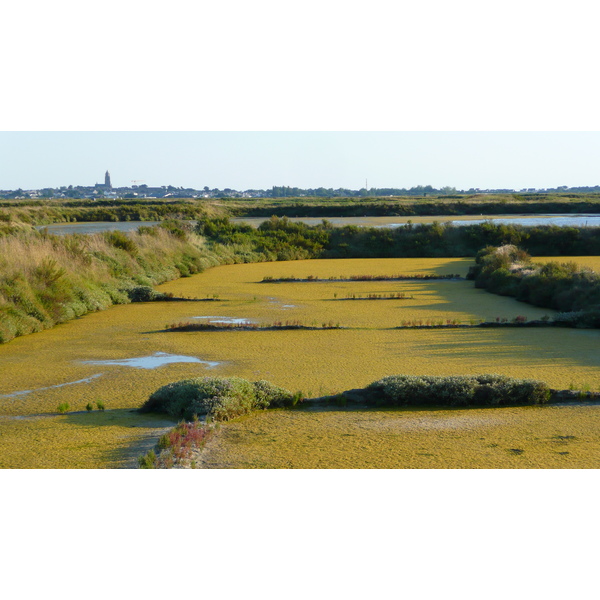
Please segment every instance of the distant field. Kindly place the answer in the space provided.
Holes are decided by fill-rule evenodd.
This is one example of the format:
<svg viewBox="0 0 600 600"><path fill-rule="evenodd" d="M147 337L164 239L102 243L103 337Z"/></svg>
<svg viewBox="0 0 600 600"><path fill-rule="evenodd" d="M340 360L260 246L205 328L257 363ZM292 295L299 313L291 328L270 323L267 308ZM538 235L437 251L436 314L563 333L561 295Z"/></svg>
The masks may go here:
<svg viewBox="0 0 600 600"><path fill-rule="evenodd" d="M457 319L465 321L524 315L531 319L553 313L479 290L467 281L383 282L260 283L264 276L286 277L455 273L464 275L473 261L466 259L351 259L245 264L216 267L201 274L164 284L158 288L182 296L220 296L217 302L176 302L121 305L0 345L0 467L47 466L123 466L165 423L159 419L156 425L122 409L138 408L155 389L174 380L207 375L243 377L250 380L263 379L313 397L362 386L387 375L398 373L440 375L494 372L512 376L538 378L557 388L589 386L600 390L600 331L563 329L443 330L394 330L405 319ZM308 324L335 321L351 329L320 331L240 331L165 333L165 325L204 316L251 319L258 322L299 320ZM176 362L150 370L119 364L92 364L102 360L111 361L150 356L159 352L218 364ZM405 292L414 299L340 302L348 293L390 293ZM15 417L53 413L62 401L82 414L25 419ZM106 404L106 413L85 413L86 403L100 400ZM273 419L293 413L273 413ZM93 377L88 383L75 383Z"/></svg>

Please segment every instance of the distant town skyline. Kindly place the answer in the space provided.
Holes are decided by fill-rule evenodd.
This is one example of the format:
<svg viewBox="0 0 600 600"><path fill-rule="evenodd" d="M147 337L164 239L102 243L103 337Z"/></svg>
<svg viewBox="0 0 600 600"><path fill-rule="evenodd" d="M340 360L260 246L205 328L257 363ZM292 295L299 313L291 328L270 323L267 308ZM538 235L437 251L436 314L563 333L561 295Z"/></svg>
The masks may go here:
<svg viewBox="0 0 600 600"><path fill-rule="evenodd" d="M600 182L597 165L600 161L600 133L596 132L0 132L0 189L39 189L66 186L93 186L105 171L109 171L115 188L139 185L193 188L269 189L275 185L304 188L409 188L421 185L462 189L514 189L595 186Z"/></svg>

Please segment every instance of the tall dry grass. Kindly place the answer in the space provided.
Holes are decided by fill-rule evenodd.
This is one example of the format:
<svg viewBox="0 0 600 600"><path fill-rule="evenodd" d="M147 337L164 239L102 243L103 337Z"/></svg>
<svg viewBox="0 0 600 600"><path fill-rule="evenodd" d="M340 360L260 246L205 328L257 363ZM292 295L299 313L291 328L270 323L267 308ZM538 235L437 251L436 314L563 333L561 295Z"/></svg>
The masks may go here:
<svg viewBox="0 0 600 600"><path fill-rule="evenodd" d="M109 232L99 234L58 236L29 232L0 237L0 344L18 336L42 330L89 312L105 309L113 304L130 302L129 291L136 286L155 285L169 280L199 272L206 268L220 263L222 259L209 253L198 235L171 225L171 231L160 226L129 234Z"/></svg>

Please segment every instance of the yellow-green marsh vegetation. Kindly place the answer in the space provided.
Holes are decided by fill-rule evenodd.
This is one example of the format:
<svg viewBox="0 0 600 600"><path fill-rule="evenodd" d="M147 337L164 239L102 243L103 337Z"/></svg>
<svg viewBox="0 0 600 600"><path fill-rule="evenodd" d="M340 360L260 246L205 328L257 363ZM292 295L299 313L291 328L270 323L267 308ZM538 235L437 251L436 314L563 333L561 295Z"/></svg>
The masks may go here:
<svg viewBox="0 0 600 600"><path fill-rule="evenodd" d="M390 329L405 319L454 318L464 321L524 315L531 319L553 313L476 289L469 281L288 283L260 284L263 276L303 276L314 274L323 277L368 273L374 274L413 273L466 274L473 262L468 259L350 259L226 265L159 286L158 290L180 296L206 297L207 292L228 300L207 303L175 302L119 305L0 346L0 397L31 389L31 393L0 398L0 415L8 417L56 413L56 406L67 401L71 411L83 411L75 424L72 413L33 420L0 419L3 467L41 464L33 455L43 455L46 445L54 450L45 453L44 466L90 466L112 466L120 461L111 452L88 450L89 462L77 459L74 450L61 455L60 447L70 448L74 439L82 439L81 446L97 438L104 448L114 447L117 455L136 441L124 438L124 429L84 425L123 409L139 408L156 389L173 381L208 375L223 377L238 376L253 381L263 379L293 391L302 390L307 397L336 393L347 389L366 386L374 380L393 374L441 375L498 373L520 378L537 378L559 389L588 385L596 392L600 387L600 357L597 351L600 335L597 330L529 329L427 331ZM246 318L261 322L298 319L308 323L334 322L359 329L312 331L201 332L181 333L163 332L166 324L203 316ZM91 363L151 356L158 352L193 358L214 364L175 362L149 370L118 364L97 365ZM384 294L402 292L414 298L382 302L335 302L334 293L341 299L351 292ZM86 412L86 404L100 400L106 405L106 412ZM51 387L96 376L86 383ZM144 430L128 426L126 433L134 436Z"/></svg>
<svg viewBox="0 0 600 600"><path fill-rule="evenodd" d="M206 468L533 468L600 468L600 406L546 406L534 407L453 410L328 410L270 411L257 413L223 425L218 436L209 441L202 459L202 466Z"/></svg>
<svg viewBox="0 0 600 600"><path fill-rule="evenodd" d="M134 468L137 464L137 457L154 446L159 436L164 434L175 425L175 421L164 415L140 415L129 410L112 410L114 411L70 414L58 416L0 417L0 468Z"/></svg>
<svg viewBox="0 0 600 600"><path fill-rule="evenodd" d="M553 257L535 257L533 262L539 263L556 262L556 261L569 263L572 262L582 267L587 267L597 272L600 272L600 256L570 256L561 258Z"/></svg>

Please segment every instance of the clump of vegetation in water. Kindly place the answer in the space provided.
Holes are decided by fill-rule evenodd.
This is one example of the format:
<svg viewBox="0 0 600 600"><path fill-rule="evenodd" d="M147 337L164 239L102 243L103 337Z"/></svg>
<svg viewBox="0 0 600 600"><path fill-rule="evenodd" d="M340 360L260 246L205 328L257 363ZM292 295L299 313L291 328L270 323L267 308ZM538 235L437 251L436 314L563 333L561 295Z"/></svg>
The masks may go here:
<svg viewBox="0 0 600 600"><path fill-rule="evenodd" d="M578 326L578 321L572 318L574 313L568 313L564 315L557 315L552 319L547 315L539 319L529 320L523 315L518 315L512 319L498 317L494 320L490 321L482 320L477 321L472 319L466 323L455 318L451 319L426 319L402 320L400 325L395 329L442 329L465 328L494 328L529 327L574 327Z"/></svg>
<svg viewBox="0 0 600 600"><path fill-rule="evenodd" d="M366 389L365 400L376 405L391 406L479 406L488 405L499 406L545 404L549 401L551 393L550 388L543 382L530 379L518 379L493 374L489 375L465 376L422 376L402 375L388 376L369 385Z"/></svg>
<svg viewBox="0 0 600 600"><path fill-rule="evenodd" d="M158 292L150 286L136 286L127 290L127 294L132 302L142 302L163 301L172 300L174 295L171 293L166 293Z"/></svg>
<svg viewBox="0 0 600 600"><path fill-rule="evenodd" d="M411 299L415 298L412 295L410 296L402 292L398 292L394 293L385 294L369 293L364 296L360 294L352 293L348 293L345 298L341 298L338 300L398 300ZM336 298L337 300L337 293Z"/></svg>
<svg viewBox="0 0 600 600"><path fill-rule="evenodd" d="M461 279L460 274L451 274L445 275L417 273L415 274L377 275L357 275L322 278L312 275L310 275L305 278L297 278L293 276L276 278L269 276L264 276L261 283L278 283L283 282L287 283L300 282L336 282L359 281L391 281L414 280L438 280Z"/></svg>
<svg viewBox="0 0 600 600"><path fill-rule="evenodd" d="M333 329L341 329L340 324L331 321L322 323L321 326L309 326L298 320L289 320L285 321L277 321L270 324L263 324L246 322L238 323L224 323L220 322L208 323L181 322L171 324L166 327L166 331L181 332L206 331L252 331L285 330L310 330Z"/></svg>
<svg viewBox="0 0 600 600"><path fill-rule="evenodd" d="M265 381L252 382L236 377L225 378L209 377L202 377L170 383L154 392L141 408L140 412L155 412L164 413L177 418L191 419L195 417L206 415L217 421L222 421L246 414L252 411L272 407L282 407L293 406L301 400L301 395L293 393Z"/></svg>

